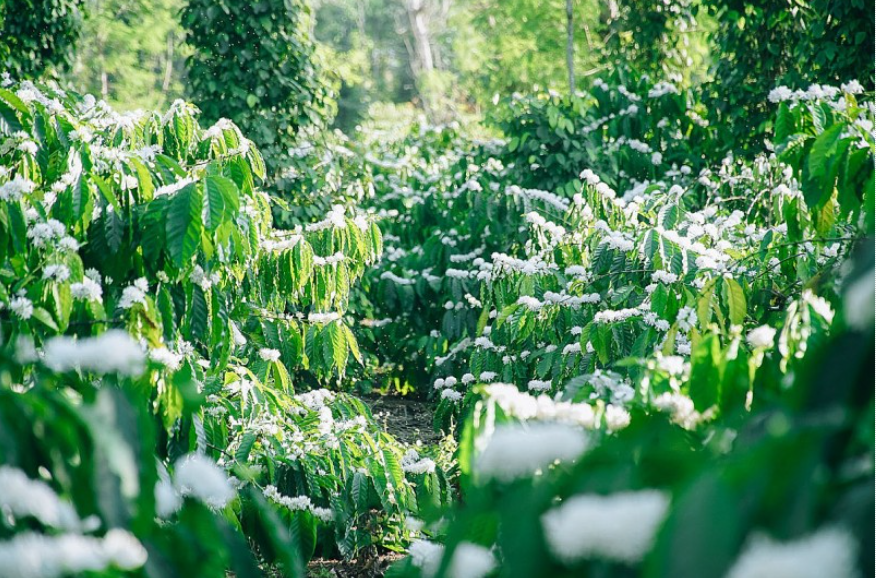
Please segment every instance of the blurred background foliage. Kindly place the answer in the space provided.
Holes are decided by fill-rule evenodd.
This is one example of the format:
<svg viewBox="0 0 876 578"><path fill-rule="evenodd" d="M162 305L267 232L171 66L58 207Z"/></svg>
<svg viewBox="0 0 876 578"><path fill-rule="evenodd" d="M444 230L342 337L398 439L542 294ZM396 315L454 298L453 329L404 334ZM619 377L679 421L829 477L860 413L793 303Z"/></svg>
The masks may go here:
<svg viewBox="0 0 876 578"><path fill-rule="evenodd" d="M566 56L568 38L565 0L317 0L279 3L263 0L247 3L245 9L230 11L232 4L202 0L8 0L0 4L0 60L7 71L20 78L55 77L67 85L98 94L119 110L164 106L182 96L201 102L210 116L210 98L190 74L206 79L211 72L190 56L211 46L255 86L270 86L273 79L257 78L252 69L259 58L280 74L272 55L254 49L269 40L293 45L291 57L312 59L301 91L329 92L315 98L320 115L294 113L292 123L333 127L351 135L359 124L400 105L412 105L434 122L480 118L495 96L544 88L568 92ZM618 61L637 73L663 77L707 90L710 120L738 143L760 142L770 128L764 96L778 84L804 89L812 81L840 83L856 77L872 90L874 77L873 46L874 9L872 0L663 0L571 0L573 61L576 89L587 89L596 76L614 72ZM228 24L246 13L257 19L274 10L274 22L284 21L288 30L259 31L259 26L244 25L226 47L208 35L198 35L196 14L213 4ZM242 95L245 111L255 118L274 105L253 92Z"/></svg>
<svg viewBox="0 0 876 578"><path fill-rule="evenodd" d="M99 96L120 110L162 108L183 96L184 78L184 59L191 52L184 44L179 15L184 0L85 0L83 7L88 16L83 22L82 35L70 68L62 73L61 78L78 89Z"/></svg>

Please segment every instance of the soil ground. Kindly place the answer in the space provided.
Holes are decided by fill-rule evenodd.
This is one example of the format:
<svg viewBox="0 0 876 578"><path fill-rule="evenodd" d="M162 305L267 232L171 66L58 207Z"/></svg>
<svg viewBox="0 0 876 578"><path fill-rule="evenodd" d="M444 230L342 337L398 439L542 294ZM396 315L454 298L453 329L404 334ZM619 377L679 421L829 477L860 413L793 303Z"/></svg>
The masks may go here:
<svg viewBox="0 0 876 578"><path fill-rule="evenodd" d="M402 443L413 444L419 440L426 444L436 444L442 438L441 434L434 431L432 426L433 404L428 402L395 395L384 395L374 394L361 397L363 401L368 405L377 421L382 425L384 429ZM363 560L314 559L308 565L308 576L312 578L377 578L384 574L389 565L403 557L400 553L384 552L375 557Z"/></svg>
<svg viewBox="0 0 876 578"><path fill-rule="evenodd" d="M390 552L381 555L364 563L356 560L331 560L319 559L311 561L308 565L308 577L313 578L375 578L383 576L389 565L403 558L401 554Z"/></svg>
<svg viewBox="0 0 876 578"><path fill-rule="evenodd" d="M428 402L391 395L374 395L364 397L363 401L369 406L376 420L383 425L384 429L401 442L412 444L419 440L426 444L435 444L442 438L441 434L434 431L432 426L433 404Z"/></svg>

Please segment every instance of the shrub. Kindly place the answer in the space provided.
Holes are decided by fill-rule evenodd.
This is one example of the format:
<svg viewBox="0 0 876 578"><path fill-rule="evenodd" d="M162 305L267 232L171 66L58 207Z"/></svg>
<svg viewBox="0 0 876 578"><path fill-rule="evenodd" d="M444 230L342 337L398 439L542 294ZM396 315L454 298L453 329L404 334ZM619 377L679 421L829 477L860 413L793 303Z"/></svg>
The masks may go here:
<svg viewBox="0 0 876 578"><path fill-rule="evenodd" d="M16 514L2 529L4 554L16 565L34 548L50 553L65 539L94 553L94 563L65 558L57 563L71 571L146 568L146 572L257 575L256 559L278 563L286 575L301 575L303 562L316 551L351 555L380 544L399 548L407 538L404 521L420 502L445 504L451 493L442 471L424 455L411 470L403 447L379 429L365 406L352 397L306 386L325 384L360 356L356 339L344 320L351 287L382 251L381 232L368 216L337 210L296 232L278 232L271 225L271 201L256 183L266 174L260 153L232 122L221 121L203 130L194 107L179 100L165 113L118 114L94 99L25 82L0 89L0 101L14 114L4 114L0 150L0 318L2 322L2 490ZM54 517L18 504L40 503L51 494L60 514ZM75 536L76 531L98 532L94 539Z"/></svg>

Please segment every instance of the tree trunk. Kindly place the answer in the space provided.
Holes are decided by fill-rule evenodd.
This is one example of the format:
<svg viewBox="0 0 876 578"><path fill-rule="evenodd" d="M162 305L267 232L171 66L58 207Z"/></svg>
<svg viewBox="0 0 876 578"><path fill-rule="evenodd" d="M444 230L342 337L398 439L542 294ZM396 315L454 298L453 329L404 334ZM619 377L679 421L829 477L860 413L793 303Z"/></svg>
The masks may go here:
<svg viewBox="0 0 876 578"><path fill-rule="evenodd" d="M425 73L434 69L434 60L432 51L429 24L429 16L426 11L423 0L407 0L406 5L411 31L413 37L417 68L419 73Z"/></svg>
<svg viewBox="0 0 876 578"><path fill-rule="evenodd" d="M164 77L162 84L162 89L165 93L169 90L172 79L174 54L174 41L173 34L172 32L168 34L167 43L167 47Z"/></svg>
<svg viewBox="0 0 876 578"><path fill-rule="evenodd" d="M574 38L573 15L573 9L572 0L566 0L567 34L566 61L567 61L569 90L571 96L575 93L574 56Z"/></svg>

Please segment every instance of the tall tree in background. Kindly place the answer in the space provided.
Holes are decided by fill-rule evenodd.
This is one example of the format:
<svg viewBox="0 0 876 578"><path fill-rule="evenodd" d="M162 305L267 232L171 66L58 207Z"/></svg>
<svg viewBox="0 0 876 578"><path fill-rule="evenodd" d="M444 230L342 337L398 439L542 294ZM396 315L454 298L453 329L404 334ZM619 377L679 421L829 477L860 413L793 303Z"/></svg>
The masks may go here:
<svg viewBox="0 0 876 578"><path fill-rule="evenodd" d="M612 0L603 7L601 15L605 28L605 45L603 61L614 63L620 67L657 77L696 82L699 78L691 78L694 59L691 50L690 36L698 30L697 16L699 0L669 0L656 2L652 0Z"/></svg>
<svg viewBox="0 0 876 578"><path fill-rule="evenodd" d="M410 65L420 99L426 113L434 119L439 108L446 108L441 104L446 104L448 88L446 69L437 38L445 31L453 0L404 0L407 23L399 22L399 31L405 39L405 44L408 49Z"/></svg>
<svg viewBox="0 0 876 578"><path fill-rule="evenodd" d="M303 0L257 0L250 2L231 0L189 0L182 13L182 22L186 32L186 41L193 51L187 62L189 85L192 100L200 107L208 121L216 121L223 117L231 118L254 141L264 155L270 171L277 171L301 127L322 123L328 113L330 102L325 83L320 77L314 61L314 45L311 37L309 8Z"/></svg>
<svg viewBox="0 0 876 578"><path fill-rule="evenodd" d="M405 0L405 7L409 24L410 35L412 40L409 44L412 52L411 64L415 74L427 74L435 68L432 45L431 31L433 18L433 11L429 9L435 5L422 0ZM448 6L450 2L442 2L442 6Z"/></svg>
<svg viewBox="0 0 876 578"><path fill-rule="evenodd" d="M535 84L558 89L568 87L569 28L565 0L460 0L460 8L452 20L452 27L456 30L454 68L460 74L460 85L471 94L472 99L482 105L489 103L494 94L509 94L515 92L529 92ZM575 5L577 11L573 25L572 50L573 68L582 79L606 67L602 57L604 23L599 19L603 3L599 0L578 0Z"/></svg>
<svg viewBox="0 0 876 578"><path fill-rule="evenodd" d="M75 46L80 36L82 25L82 0L6 0L0 3L0 68L18 79L38 78L48 70L64 70L71 65Z"/></svg>
<svg viewBox="0 0 876 578"><path fill-rule="evenodd" d="M409 59L411 55L409 37L399 31L399 26L406 30L408 21L403 3L399 0L315 0L314 5L315 21L314 36L331 79L336 85L338 113L335 119L335 126L350 133L366 114L371 105L377 103L407 103L418 96L417 87Z"/></svg>

